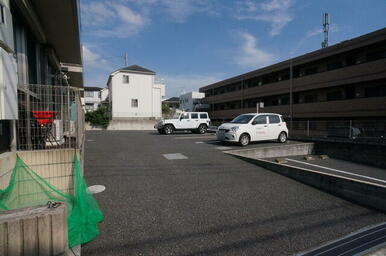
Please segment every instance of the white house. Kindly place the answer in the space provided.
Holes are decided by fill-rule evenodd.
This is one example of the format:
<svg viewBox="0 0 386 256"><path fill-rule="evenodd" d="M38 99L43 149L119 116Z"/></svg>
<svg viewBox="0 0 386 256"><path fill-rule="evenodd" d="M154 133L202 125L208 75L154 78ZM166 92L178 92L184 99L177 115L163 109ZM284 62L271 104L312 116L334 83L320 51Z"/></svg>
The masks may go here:
<svg viewBox="0 0 386 256"><path fill-rule="evenodd" d="M102 90L106 89L105 88L95 87L84 87L84 102L85 110L88 111L94 111L98 108L102 101ZM106 98L107 96L104 95L106 100Z"/></svg>
<svg viewBox="0 0 386 256"><path fill-rule="evenodd" d="M205 97L205 93L195 92L190 92L180 96L180 109L181 109L185 111L195 111L197 105L201 104L201 100Z"/></svg>
<svg viewBox="0 0 386 256"><path fill-rule="evenodd" d="M115 71L110 74L107 84L109 89L109 100L111 115L113 120L136 118L161 118L162 114L161 102L163 97L165 96L165 85L155 82L155 72L137 65L132 65Z"/></svg>

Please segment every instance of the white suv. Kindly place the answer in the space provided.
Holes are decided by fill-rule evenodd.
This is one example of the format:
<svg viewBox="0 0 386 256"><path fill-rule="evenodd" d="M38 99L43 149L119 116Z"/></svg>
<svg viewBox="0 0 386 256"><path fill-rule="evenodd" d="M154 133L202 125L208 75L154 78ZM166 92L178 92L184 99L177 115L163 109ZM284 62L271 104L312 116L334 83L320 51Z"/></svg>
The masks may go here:
<svg viewBox="0 0 386 256"><path fill-rule="evenodd" d="M153 127L157 129L160 134L171 134L177 130L191 130L192 132L204 134L207 130L210 124L210 120L207 112L182 112L177 118L173 119L168 119L160 121Z"/></svg>
<svg viewBox="0 0 386 256"><path fill-rule="evenodd" d="M282 143L286 142L288 135L288 130L286 124L283 120L282 116L278 114L268 113L263 113L259 114L253 113L248 114L243 114L238 116L229 123L225 123L218 127L216 134L218 140L222 141L233 142L237 142L244 146L248 145L252 141L273 140L277 139L278 141Z"/></svg>

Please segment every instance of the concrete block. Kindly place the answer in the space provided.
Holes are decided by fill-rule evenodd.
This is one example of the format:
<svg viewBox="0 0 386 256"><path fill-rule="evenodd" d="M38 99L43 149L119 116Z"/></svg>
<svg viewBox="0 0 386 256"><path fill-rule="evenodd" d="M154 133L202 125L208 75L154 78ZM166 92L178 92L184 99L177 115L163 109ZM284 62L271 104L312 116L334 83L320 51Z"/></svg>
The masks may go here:
<svg viewBox="0 0 386 256"><path fill-rule="evenodd" d="M308 161L313 160L315 160L314 156L306 156L305 155L304 160Z"/></svg>
<svg viewBox="0 0 386 256"><path fill-rule="evenodd" d="M319 157L324 160L327 159L329 159L329 156L327 155L320 155Z"/></svg>

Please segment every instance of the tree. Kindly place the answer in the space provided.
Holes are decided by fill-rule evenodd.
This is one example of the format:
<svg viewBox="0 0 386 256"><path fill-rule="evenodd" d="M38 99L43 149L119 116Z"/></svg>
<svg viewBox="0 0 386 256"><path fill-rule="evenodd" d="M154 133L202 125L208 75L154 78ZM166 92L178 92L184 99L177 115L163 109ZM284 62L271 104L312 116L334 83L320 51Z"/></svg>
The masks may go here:
<svg viewBox="0 0 386 256"><path fill-rule="evenodd" d="M85 121L90 123L91 125L96 126L101 126L106 129L109 123L109 115L106 107L98 107L98 109L94 111L87 112L85 115Z"/></svg>

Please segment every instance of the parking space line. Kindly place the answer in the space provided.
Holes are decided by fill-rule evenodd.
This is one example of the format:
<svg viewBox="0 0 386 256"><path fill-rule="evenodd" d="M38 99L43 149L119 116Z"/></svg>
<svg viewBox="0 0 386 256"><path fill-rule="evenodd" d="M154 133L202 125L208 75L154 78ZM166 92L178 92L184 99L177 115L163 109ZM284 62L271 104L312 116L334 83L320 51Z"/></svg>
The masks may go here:
<svg viewBox="0 0 386 256"><path fill-rule="evenodd" d="M216 149L221 150L228 150L233 149L231 147L219 146L220 147L216 147Z"/></svg>
<svg viewBox="0 0 386 256"><path fill-rule="evenodd" d="M187 159L189 158L184 155L180 153L172 153L170 154L162 154L166 159L171 160L178 160Z"/></svg>
<svg viewBox="0 0 386 256"><path fill-rule="evenodd" d="M332 168L326 167L320 165L312 164L305 162L297 160L286 158L287 161L295 162L298 163L311 166L328 170L333 171L339 173L341 173L346 174L358 177L365 178L371 180L377 181L382 183L386 183L386 181L384 180L371 177L363 175L353 173L340 170Z"/></svg>
<svg viewBox="0 0 386 256"><path fill-rule="evenodd" d="M203 144L205 142L199 141L193 143L197 144Z"/></svg>
<svg viewBox="0 0 386 256"><path fill-rule="evenodd" d="M210 136L190 136L188 137L175 137L175 139L182 139L180 140L187 139L202 139L206 137L209 137L210 139Z"/></svg>

